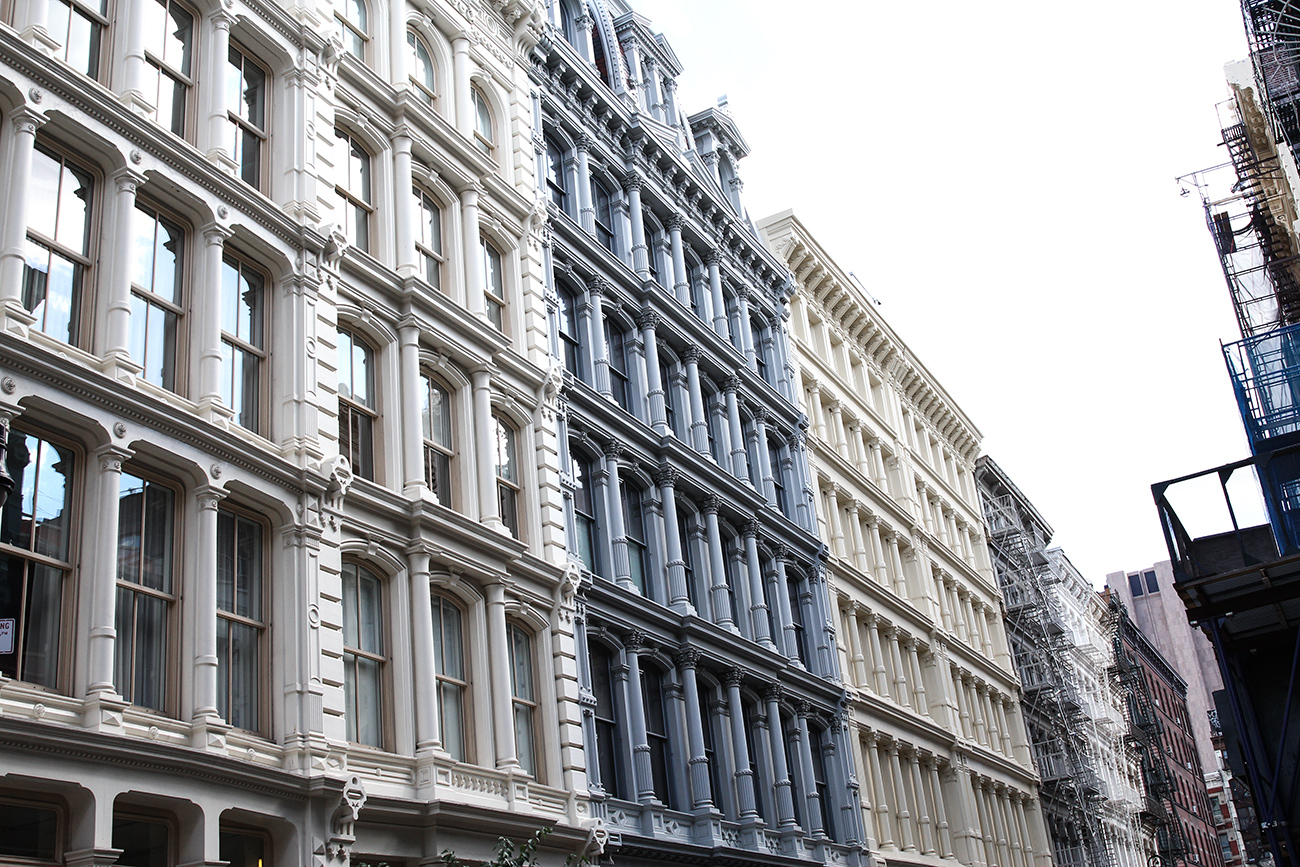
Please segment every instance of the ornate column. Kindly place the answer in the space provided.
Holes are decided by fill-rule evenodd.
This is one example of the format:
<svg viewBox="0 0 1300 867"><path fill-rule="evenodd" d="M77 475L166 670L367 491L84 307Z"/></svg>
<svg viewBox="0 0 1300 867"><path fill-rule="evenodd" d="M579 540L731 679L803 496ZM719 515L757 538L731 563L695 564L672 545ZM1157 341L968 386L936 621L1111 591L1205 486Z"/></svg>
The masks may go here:
<svg viewBox="0 0 1300 867"><path fill-rule="evenodd" d="M471 40L475 34L463 31L456 34L452 39L453 55L453 79L455 114L455 125L458 131L468 139L472 139L475 119L471 93L471 59L469 55Z"/></svg>
<svg viewBox="0 0 1300 867"><path fill-rule="evenodd" d="M412 315L400 321L398 329L399 342L400 390L403 404L407 411L398 414L401 430L404 477L403 492L408 499L420 500L427 489L425 473L422 422L418 408L422 406L421 383L419 361L419 324ZM442 503L448 507L452 503Z"/></svg>
<svg viewBox="0 0 1300 867"><path fill-rule="evenodd" d="M968 591L959 585L955 585L957 600L954 609L956 621L956 634L961 642L970 645L970 635L967 611Z"/></svg>
<svg viewBox="0 0 1300 867"><path fill-rule="evenodd" d="M412 619L412 670L415 687L413 691L415 716L416 754L441 749L440 724L438 713L438 700L436 656L430 589L430 550L421 545L407 551L407 561Z"/></svg>
<svg viewBox="0 0 1300 867"><path fill-rule="evenodd" d="M604 453L607 475L607 491L606 514L611 539L614 576L616 583L628 590L639 593L643 590L635 586L632 580L630 558L622 508L621 483L618 470L618 463L625 447L616 440L612 440L604 445Z"/></svg>
<svg viewBox="0 0 1300 867"><path fill-rule="evenodd" d="M973 724L969 709L969 697L966 691L966 676L954 665L951 674L954 686L954 697L957 705L961 736L967 739L972 738Z"/></svg>
<svg viewBox="0 0 1300 867"><path fill-rule="evenodd" d="M945 859L951 859L955 857L952 844L950 825L947 819L942 786L938 769L938 758L932 755L927 764L930 786L937 823L937 834L938 854Z"/></svg>
<svg viewBox="0 0 1300 867"><path fill-rule="evenodd" d="M4 218L3 248L0 252L0 295L7 321L29 326L34 320L22 304L24 268L26 259L26 238L35 136L37 131L47 120L44 116L23 105L9 112L7 119L11 126L9 162L7 200ZM134 195L134 183L131 190Z"/></svg>
<svg viewBox="0 0 1300 867"><path fill-rule="evenodd" d="M813 770L814 755L807 720L812 712L811 705L805 701L800 701L797 706L797 747L801 772L801 788L804 794L805 806L804 811L806 829L810 837L821 838L825 834L822 822L822 805Z"/></svg>
<svg viewBox="0 0 1300 867"><path fill-rule="evenodd" d="M491 369L484 364L471 370L472 401L474 417L476 467L480 524L498 532L505 532L505 526L500 515L499 501L496 493L494 427L491 409Z"/></svg>
<svg viewBox="0 0 1300 867"><path fill-rule="evenodd" d="M779 704L783 694L782 687L778 684L774 684L764 691L764 699L766 703L770 748L773 765L774 786L778 825L783 830L791 830L795 824L795 815L791 781L785 755L785 739Z"/></svg>
<svg viewBox="0 0 1300 867"><path fill-rule="evenodd" d="M661 320L659 314L645 309L638 318L645 355L646 377L651 425L658 436L667 436L672 434L667 423L665 391L661 378L656 333L656 329Z"/></svg>
<svg viewBox="0 0 1300 867"><path fill-rule="evenodd" d="M747 570L750 586L750 605L749 609L751 634L756 642L772 650L777 648L770 634L769 621L769 606L765 598L761 566L758 555L757 540L760 526L757 519L749 519L742 530Z"/></svg>
<svg viewBox="0 0 1300 867"><path fill-rule="evenodd" d="M491 676L489 682L491 691L496 752L496 768L506 770L514 770L519 768L517 757L513 719L513 705L505 607L504 583L499 579L485 585L487 601L487 633Z"/></svg>
<svg viewBox="0 0 1300 867"><path fill-rule="evenodd" d="M217 224L208 224L200 230L205 241L201 267L202 274L194 301L195 327L192 337L196 345L198 360L199 409L201 414L210 421L227 414L217 409L221 404L221 369L223 350L221 335L222 271L225 239L231 234L229 230Z"/></svg>
<svg viewBox="0 0 1300 867"><path fill-rule="evenodd" d="M871 651L874 661L875 689L876 694L882 697L889 697L891 693L889 685L888 675L884 660L881 643L879 638L878 615L870 612L867 616L868 632Z"/></svg>
<svg viewBox="0 0 1300 867"><path fill-rule="evenodd" d="M833 484L825 489L824 498L827 504L830 538L830 550L833 555L842 556L845 550L844 536L837 492Z"/></svg>
<svg viewBox="0 0 1300 867"><path fill-rule="evenodd" d="M999 833L999 848L1002 854L1004 864L1008 867L1014 867L1021 859L1020 847L1009 821L1008 800L1006 785L1000 785L996 787L994 795Z"/></svg>
<svg viewBox="0 0 1300 867"><path fill-rule="evenodd" d="M900 649L900 638L898 628L891 627L886 633L892 666L894 672L893 695L896 702L901 706L911 707L911 702L908 684L908 678L904 666Z"/></svg>
<svg viewBox="0 0 1300 867"><path fill-rule="evenodd" d="M888 565L881 535L880 523L877 515L871 514L867 516L868 532L868 537L871 545L872 557L874 564L874 569L871 575L879 585L889 587Z"/></svg>
<svg viewBox="0 0 1300 867"><path fill-rule="evenodd" d="M733 375L724 382L724 389L731 444L730 455L732 473L740 480L752 486L749 473L743 428L741 423L737 393L742 386L739 376Z"/></svg>
<svg viewBox="0 0 1300 867"><path fill-rule="evenodd" d="M817 530L815 511L814 495L806 458L806 431L801 428L791 432L787 442L792 464L796 471L794 481L798 493L796 499L796 519L800 526L815 534Z"/></svg>
<svg viewBox="0 0 1300 867"><path fill-rule="evenodd" d="M871 575L871 567L862 532L860 507L863 505L854 499L849 506L849 513L850 527L854 549L854 560L857 568L863 575Z"/></svg>
<svg viewBox="0 0 1300 867"><path fill-rule="evenodd" d="M873 470L872 477L878 488L882 490L887 490L887 478L884 465L882 450L882 444L880 438L874 438L869 442L872 458L871 462Z"/></svg>
<svg viewBox="0 0 1300 867"><path fill-rule="evenodd" d="M913 693L913 708L918 714L929 716L929 710L924 682L920 667L917 638L913 637L908 640L906 645L908 668L911 674Z"/></svg>
<svg viewBox="0 0 1300 867"><path fill-rule="evenodd" d="M657 804L651 765L650 748L647 737L639 655L640 649L644 641L644 633L634 630L626 637L624 648L629 670L627 684L630 730L634 763L634 782L638 801L642 804Z"/></svg>
<svg viewBox="0 0 1300 867"><path fill-rule="evenodd" d="M992 688L985 684L980 696L984 705L985 717L987 721L988 733L988 744L990 749L996 751L1001 749L1001 737L994 708L997 703Z"/></svg>
<svg viewBox="0 0 1300 867"><path fill-rule="evenodd" d="M704 503L708 539L710 572L712 576L711 594L715 623L733 632L739 632L732 618L732 608L729 588L727 584L723 552L717 515L722 500L715 494L709 494Z"/></svg>
<svg viewBox="0 0 1300 867"><path fill-rule="evenodd" d="M981 600L978 604L975 612L976 622L978 626L980 643L986 658L993 660L995 655L992 642L990 636L990 630L986 613L988 609Z"/></svg>
<svg viewBox="0 0 1300 867"><path fill-rule="evenodd" d="M656 471L655 480L658 487L663 513L663 519L668 561L666 567L670 607L679 614L695 614L689 599L679 523L675 500L675 483L681 474L675 469L664 464Z"/></svg>
<svg viewBox="0 0 1300 867"><path fill-rule="evenodd" d="M471 183L459 192L461 209L463 264L465 276L464 297L456 300L464 303L469 312L481 318L486 318L486 284L483 269L483 257L479 226L479 197L484 189L476 183Z"/></svg>
<svg viewBox="0 0 1300 867"><path fill-rule="evenodd" d="M872 480L873 476L869 451L865 439L862 421L855 421L850 427L856 453L856 466L859 473L864 479Z"/></svg>
<svg viewBox="0 0 1300 867"><path fill-rule="evenodd" d="M775 483L776 473L779 469L772 466L767 434L767 421L769 414L765 407L756 406L753 413L756 434L758 466L760 479L758 489L770 506L777 507Z"/></svg>
<svg viewBox="0 0 1300 867"><path fill-rule="evenodd" d="M598 276L591 279L587 286L591 309L589 325L589 344L592 348L593 385L597 391L612 401L613 395L609 367L608 347L606 341L604 303L604 297L610 286L604 278Z"/></svg>
<svg viewBox="0 0 1300 867"><path fill-rule="evenodd" d="M849 450L842 412L842 402L837 399L829 403L829 408L835 439L834 447L837 453L847 461L849 457Z"/></svg>
<svg viewBox="0 0 1300 867"><path fill-rule="evenodd" d="M686 723L689 757L689 774L693 811L713 813L714 809L711 792L709 770L703 731L704 719L699 701L699 694L696 676L696 669L702 653L694 647L685 646L677 653L675 661L683 680L683 691L686 707Z"/></svg>
<svg viewBox="0 0 1300 867"><path fill-rule="evenodd" d="M797 629L792 616L791 605L788 590L787 559L792 556L783 544L778 544L772 558L772 566L768 580L769 597L774 600L781 633L773 636L773 640L777 645L777 649L797 666L803 666L799 653Z"/></svg>
<svg viewBox="0 0 1300 867"><path fill-rule="evenodd" d="M723 295L720 271L720 251L715 248L708 251L706 256L713 310L713 330L725 340L730 341L730 335L726 304Z"/></svg>
<svg viewBox="0 0 1300 867"><path fill-rule="evenodd" d="M914 838L913 824L909 801L902 774L900 756L900 746L897 739L890 744L888 749L891 771L897 803L895 813L901 834L904 851L915 852L917 849Z"/></svg>
<svg viewBox="0 0 1300 867"><path fill-rule="evenodd" d="M860 688L869 688L869 682L866 669L865 658L862 648L860 629L855 607L851 603L844 610L847 621L851 669L853 676L852 681L854 686Z"/></svg>
<svg viewBox="0 0 1300 867"><path fill-rule="evenodd" d="M197 510L196 533L194 543L196 574L187 583L191 589L194 620L193 703L191 722L218 721L217 694L218 657L217 652L217 560L218 556L217 529L217 514L219 503L227 495L223 490L204 484L195 491ZM203 747L204 743L197 743L193 746Z"/></svg>
<svg viewBox="0 0 1300 867"><path fill-rule="evenodd" d="M946 572L939 575L940 589L942 628L945 632L952 634L954 630L954 622L952 601L953 585L953 579Z"/></svg>
<svg viewBox="0 0 1300 867"><path fill-rule="evenodd" d="M87 525L104 529L83 552L83 591L88 590L90 598L90 616L88 649L89 672L87 694L116 698L114 674L116 619L117 530L119 523L122 464L134 454L129 450L111 444L102 447L94 453L100 471L87 486L88 518Z"/></svg>
<svg viewBox="0 0 1300 867"><path fill-rule="evenodd" d="M1006 709L1009 699L1003 696L998 696L995 706L995 710L1001 735L1001 751L1010 758L1014 755L1014 747L1013 740L1010 730L1010 721Z"/></svg>
<svg viewBox="0 0 1300 867"><path fill-rule="evenodd" d="M650 280L649 257L645 234L641 195L642 179L634 173L629 173L623 180L623 185L628 195L631 226L633 269L642 281Z"/></svg>
<svg viewBox="0 0 1300 867"><path fill-rule="evenodd" d="M738 815L741 822L752 822L758 819L755 800L754 773L749 764L747 738L743 712L743 706L739 687L744 679L744 672L738 668L733 668L727 671L725 681L729 707L732 741L732 752L734 757L736 789L738 800Z"/></svg>
<svg viewBox="0 0 1300 867"><path fill-rule="evenodd" d="M689 309L691 305L689 273L685 259L682 232L684 218L679 214L674 213L666 222L669 234L673 272L672 279L672 286L674 295L681 304Z"/></svg>
<svg viewBox="0 0 1300 867"><path fill-rule="evenodd" d="M868 729L864 736L865 745L872 782L874 797L875 823L881 849L898 849L893 837L893 823L884 784L884 778L879 756L878 735L873 731Z"/></svg>
<svg viewBox="0 0 1300 867"><path fill-rule="evenodd" d="M234 18L224 9L219 7L208 17L210 38L206 71L203 76L203 90L207 90L206 103L206 141L199 143L200 149L204 151L208 159L229 170L236 168L233 156L228 150L226 129L228 121L226 103L230 28Z"/></svg>
<svg viewBox="0 0 1300 867"><path fill-rule="evenodd" d="M392 139L394 167L394 177L396 269L404 277L421 275L415 241L413 191L413 168L411 152L411 131L402 125Z"/></svg>
<svg viewBox="0 0 1300 867"><path fill-rule="evenodd" d="M916 798L916 809L918 817L919 834L922 854L932 856L936 854L932 822L927 802L927 797L921 771L921 761L918 751L914 748L908 757L909 769Z"/></svg>
<svg viewBox="0 0 1300 867"><path fill-rule="evenodd" d="M977 835L980 842L984 863L993 867L1002 867L998 862L994 837L986 800L984 796L984 782L972 771L971 782L979 826Z"/></svg>
<svg viewBox="0 0 1300 867"><path fill-rule="evenodd" d="M698 453L709 455L708 430L708 423L698 371L699 347L689 346L682 356L686 366L690 411L690 444Z"/></svg>
<svg viewBox="0 0 1300 867"><path fill-rule="evenodd" d="M918 482L917 487L917 492L921 507L923 522L926 531L932 535L936 534L936 528L928 490L923 483Z"/></svg>
<svg viewBox="0 0 1300 867"><path fill-rule="evenodd" d="M988 744L986 722L984 715L984 698L983 691L985 687L983 683L972 678L967 679L967 696L971 705L976 741L981 744Z"/></svg>
<svg viewBox="0 0 1300 867"><path fill-rule="evenodd" d="M891 532L887 538L888 548L888 554L891 564L894 582L894 588L896 595L903 599L908 598L905 573L903 569L899 549L898 532Z"/></svg>
<svg viewBox="0 0 1300 867"><path fill-rule="evenodd" d="M757 370L756 359L756 352L753 341L752 326L749 307L749 292L742 287L737 294L737 303L738 307L741 349L746 359L746 365L752 369Z"/></svg>

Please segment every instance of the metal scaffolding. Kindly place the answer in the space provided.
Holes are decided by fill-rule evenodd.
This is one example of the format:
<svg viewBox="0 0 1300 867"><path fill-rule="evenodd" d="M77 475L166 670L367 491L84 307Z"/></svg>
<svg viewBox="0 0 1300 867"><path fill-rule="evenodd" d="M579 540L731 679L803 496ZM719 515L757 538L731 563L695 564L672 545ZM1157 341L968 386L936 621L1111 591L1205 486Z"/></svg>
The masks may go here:
<svg viewBox="0 0 1300 867"><path fill-rule="evenodd" d="M1103 820L1104 789L1088 747L1087 716L1073 667L1067 660L1073 644L1050 585L1059 580L1045 551L1047 541L1034 523L1022 516L1015 493L996 494L981 486L984 513L989 529L990 552L1006 605L1006 624L1014 658L1022 683L1022 705L1030 733L1034 758L1042 781L1041 796L1059 867L1113 867L1116 854L1105 838ZM1002 473L987 460L996 477Z"/></svg>

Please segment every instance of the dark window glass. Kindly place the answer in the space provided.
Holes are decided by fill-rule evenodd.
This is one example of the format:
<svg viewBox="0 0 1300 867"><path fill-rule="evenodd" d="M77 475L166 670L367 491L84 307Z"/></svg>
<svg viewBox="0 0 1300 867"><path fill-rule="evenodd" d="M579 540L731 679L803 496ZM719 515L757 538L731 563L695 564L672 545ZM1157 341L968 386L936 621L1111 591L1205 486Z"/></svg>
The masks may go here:
<svg viewBox="0 0 1300 867"><path fill-rule="evenodd" d="M595 222L597 239L609 252L614 252L614 215L611 195L603 185L593 182L591 186L595 211Z"/></svg>
<svg viewBox="0 0 1300 867"><path fill-rule="evenodd" d="M1144 575L1146 583L1147 593L1156 593L1160 590L1155 571L1146 571Z"/></svg>
<svg viewBox="0 0 1300 867"><path fill-rule="evenodd" d="M264 834L250 831L238 831L222 829L219 835L219 859L228 863L228 867L270 867L268 840Z"/></svg>
<svg viewBox="0 0 1300 867"><path fill-rule="evenodd" d="M649 594L646 579L648 561L643 509L642 494L639 489L624 481L621 488L625 536L632 584L644 594Z"/></svg>
<svg viewBox="0 0 1300 867"><path fill-rule="evenodd" d="M58 814L55 810L18 804L0 803L0 856L48 860L55 860L57 853Z"/></svg>
<svg viewBox="0 0 1300 867"><path fill-rule="evenodd" d="M127 867L170 867L170 830L168 824L115 816L113 820L112 847L123 851L115 863Z"/></svg>
<svg viewBox="0 0 1300 867"><path fill-rule="evenodd" d="M577 318L577 297L563 285L558 292L559 304L557 312L558 320L558 331L565 368L580 380L584 380L582 367L580 334Z"/></svg>
<svg viewBox="0 0 1300 867"><path fill-rule="evenodd" d="M1143 587L1140 574L1135 573L1128 576L1131 592L1133 597L1139 597L1143 595Z"/></svg>
<svg viewBox="0 0 1300 867"><path fill-rule="evenodd" d="M642 689L647 738L650 751L652 782L656 797L670 809L677 809L670 783L669 764L672 759L665 710L662 675L654 669L643 669L641 673L642 679Z"/></svg>
<svg viewBox="0 0 1300 867"><path fill-rule="evenodd" d="M617 709L615 700L612 669L613 661L612 655L598 648L592 648L590 655L593 694L596 701L595 715L596 725L596 750L601 784L608 794L617 798L629 799L619 754L620 749Z"/></svg>
<svg viewBox="0 0 1300 867"><path fill-rule="evenodd" d="M599 573L596 540L596 517L590 466L588 462L580 458L574 461L574 502L576 541L578 554L585 568L594 573Z"/></svg>
<svg viewBox="0 0 1300 867"><path fill-rule="evenodd" d="M611 389L616 402L626 411L631 412L631 394L629 384L625 334L618 326L607 320L605 325Z"/></svg>

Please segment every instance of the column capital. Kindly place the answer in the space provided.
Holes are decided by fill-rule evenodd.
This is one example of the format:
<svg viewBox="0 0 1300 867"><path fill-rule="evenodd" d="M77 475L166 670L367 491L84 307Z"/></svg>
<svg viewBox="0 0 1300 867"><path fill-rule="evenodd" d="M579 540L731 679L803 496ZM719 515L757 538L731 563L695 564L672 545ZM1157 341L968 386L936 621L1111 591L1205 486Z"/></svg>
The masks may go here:
<svg viewBox="0 0 1300 867"><path fill-rule="evenodd" d="M17 133L22 134L34 135L37 130L47 122L48 118L43 114L27 106L21 106L10 112L9 119Z"/></svg>
<svg viewBox="0 0 1300 867"><path fill-rule="evenodd" d="M657 328L662 321L662 317L657 312L650 310L644 310L639 313L637 320L638 327L642 330L653 330Z"/></svg>
<svg viewBox="0 0 1300 867"><path fill-rule="evenodd" d="M654 480L657 485L663 487L673 487L681 477L681 472L675 468L667 465L662 465L655 471Z"/></svg>
<svg viewBox="0 0 1300 867"><path fill-rule="evenodd" d="M583 132L577 139L575 143L576 149L580 152L588 152L597 140L589 134Z"/></svg>
<svg viewBox="0 0 1300 867"><path fill-rule="evenodd" d="M194 493L196 502L200 511L212 511L217 509L221 501L227 496L227 492L223 489L208 485L204 485L196 489Z"/></svg>
<svg viewBox="0 0 1300 867"><path fill-rule="evenodd" d="M133 450L114 444L110 444L100 448L94 453L99 462L100 471L120 473L123 468L123 463L130 459L134 454Z"/></svg>
<svg viewBox="0 0 1300 867"><path fill-rule="evenodd" d="M586 283L587 289L590 294L595 297L601 297L607 294L612 287L608 280L598 275L590 278Z"/></svg>
<svg viewBox="0 0 1300 867"><path fill-rule="evenodd" d="M763 692L764 700L769 703L779 703L782 699L784 695L784 687L779 683L774 683L765 688Z"/></svg>
<svg viewBox="0 0 1300 867"><path fill-rule="evenodd" d="M202 226L200 230L207 246L211 246L224 247L225 242L233 233L231 229L218 223L213 222Z"/></svg>
<svg viewBox="0 0 1300 867"><path fill-rule="evenodd" d="M646 643L647 634L643 630L633 629L624 635L624 647L628 652L637 653Z"/></svg>
<svg viewBox="0 0 1300 867"><path fill-rule="evenodd" d="M752 409L752 416L756 424L765 425L771 416L770 412L765 407L757 406Z"/></svg>
<svg viewBox="0 0 1300 867"><path fill-rule="evenodd" d="M743 525L742 535L747 538L758 538L761 528L761 524L757 518L751 518Z"/></svg>
<svg viewBox="0 0 1300 867"><path fill-rule="evenodd" d="M742 384L741 378L737 375L734 374L725 380L723 386L724 392L731 393L737 392L741 388Z"/></svg>
<svg viewBox="0 0 1300 867"><path fill-rule="evenodd" d="M117 192L135 194L138 189L146 180L143 174L130 167L124 167L115 172L111 176Z"/></svg>
<svg viewBox="0 0 1300 867"><path fill-rule="evenodd" d="M694 669L698 666L703 654L699 649L688 645L680 648L674 656L674 661L678 668L685 669Z"/></svg>
<svg viewBox="0 0 1300 867"><path fill-rule="evenodd" d="M704 258L707 265L711 267L716 267L720 264L721 258L721 250L715 247L708 249L705 253Z"/></svg>
<svg viewBox="0 0 1300 867"><path fill-rule="evenodd" d="M668 217L665 223L666 227L670 232L675 231L680 231L683 227L685 223L685 218L679 213L674 213Z"/></svg>
<svg viewBox="0 0 1300 867"><path fill-rule="evenodd" d="M697 364L701 355L701 351L698 346L693 345L686 348L682 355L683 361L687 364Z"/></svg>
<svg viewBox="0 0 1300 867"><path fill-rule="evenodd" d="M644 180L640 175L633 172L629 172L621 179L623 188L629 192L634 190L639 191L643 188Z"/></svg>
<svg viewBox="0 0 1300 867"><path fill-rule="evenodd" d="M722 500L720 496L716 494L709 494L705 499L702 505L705 512L716 515L720 510Z"/></svg>
<svg viewBox="0 0 1300 867"><path fill-rule="evenodd" d="M725 672L724 679L725 684L729 687L734 687L738 688L742 684L746 677L746 673L744 669L737 667L732 667Z"/></svg>

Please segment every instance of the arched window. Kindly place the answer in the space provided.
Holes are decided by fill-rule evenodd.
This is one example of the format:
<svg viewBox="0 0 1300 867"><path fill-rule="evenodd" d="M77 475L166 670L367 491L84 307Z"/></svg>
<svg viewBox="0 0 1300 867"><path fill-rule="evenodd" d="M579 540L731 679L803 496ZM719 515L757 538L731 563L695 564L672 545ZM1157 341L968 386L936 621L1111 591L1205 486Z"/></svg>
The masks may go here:
<svg viewBox="0 0 1300 867"><path fill-rule="evenodd" d="M610 63L607 58L607 54L603 36L598 25L593 29L592 38L592 45L594 54L593 63L602 80L609 88L613 90L613 82Z"/></svg>
<svg viewBox="0 0 1300 867"><path fill-rule="evenodd" d="M494 468L500 517L512 536L519 537L518 503L520 494L520 483L517 460L517 436L513 427L498 415L494 414Z"/></svg>
<svg viewBox="0 0 1300 867"><path fill-rule="evenodd" d="M346 329L340 329L338 338L339 452L349 459L353 473L360 478L374 480L374 429L378 416L374 394L373 351L364 341Z"/></svg>
<svg viewBox="0 0 1300 867"><path fill-rule="evenodd" d="M15 484L0 513L0 593L0 618L8 620L14 629L12 642L0 657L0 672L8 678L58 689L65 625L65 600L73 597L72 585L74 518L76 457L71 450L11 427L8 432L5 468Z"/></svg>
<svg viewBox="0 0 1300 867"><path fill-rule="evenodd" d="M611 194L602 182L592 180L591 187L594 202L596 235L599 243L611 252L615 252L614 213Z"/></svg>
<svg viewBox="0 0 1300 867"><path fill-rule="evenodd" d="M807 665L809 661L808 645L803 607L803 597L806 583L801 575L796 572L788 575L787 580L787 591L793 629L794 650L800 661Z"/></svg>
<svg viewBox="0 0 1300 867"><path fill-rule="evenodd" d="M781 444L769 437L767 444L768 456L773 481L775 502L779 510L783 515L790 516L790 505L785 483Z"/></svg>
<svg viewBox="0 0 1300 867"><path fill-rule="evenodd" d="M577 319L577 296L566 286L562 284L556 288L559 301L557 311L560 346L565 368L580 380L584 380L582 359L580 332Z"/></svg>
<svg viewBox="0 0 1300 867"><path fill-rule="evenodd" d="M235 411L234 422L251 431L261 432L261 411L264 382L263 369L267 359L265 347L265 279L261 273L231 255L225 255L222 264L221 299L222 359L220 388L223 403Z"/></svg>
<svg viewBox="0 0 1300 867"><path fill-rule="evenodd" d="M642 692L647 740L650 750L652 784L657 798L669 809L677 809L669 768L672 760L668 730L668 718L664 693L664 676L658 669L648 666L641 669Z"/></svg>
<svg viewBox="0 0 1300 867"><path fill-rule="evenodd" d="M231 46L228 57L227 82L227 132L231 154L237 164L240 178L255 188L261 189L263 156L268 141L267 120L267 73L235 46Z"/></svg>
<svg viewBox="0 0 1300 867"><path fill-rule="evenodd" d="M592 645L589 652L593 696L596 703L594 712L596 741L595 750L600 782L606 793L615 798L626 799L630 797L620 755L620 723L615 695L614 658L609 652L596 645Z"/></svg>
<svg viewBox="0 0 1300 867"><path fill-rule="evenodd" d="M434 102L436 93L435 68L430 51L422 39L412 30L408 30L407 35L409 79L422 99L431 106Z"/></svg>
<svg viewBox="0 0 1300 867"><path fill-rule="evenodd" d="M364 252L369 252L369 219L374 207L372 195L370 155L359 141L341 129L336 129L336 135L342 142L345 152L335 189L341 211L342 229L351 243Z"/></svg>
<svg viewBox="0 0 1300 867"><path fill-rule="evenodd" d="M162 712L168 712L171 671L169 648L175 620L177 571L176 490L165 484L125 471L120 475L116 581L116 634L114 684L119 695L128 702Z"/></svg>
<svg viewBox="0 0 1300 867"><path fill-rule="evenodd" d="M217 515L217 705L219 714L232 726L251 731L261 731L264 715L261 688L263 648L267 619L263 614L264 596L263 523L222 506Z"/></svg>
<svg viewBox="0 0 1300 867"><path fill-rule="evenodd" d="M462 610L445 596L434 595L432 601L435 661L441 738L444 749L457 761L466 761L468 722L467 715L469 704L467 700L468 682L465 664L464 631Z"/></svg>
<svg viewBox="0 0 1300 867"><path fill-rule="evenodd" d="M631 413L631 392L628 373L629 369L625 333L618 323L606 317L605 324L609 373L612 395L620 407Z"/></svg>
<svg viewBox="0 0 1300 867"><path fill-rule="evenodd" d="M573 461L574 489L575 535L578 555L586 570L599 574L599 565L597 539L597 523L594 492L592 486L590 462L579 456Z"/></svg>
<svg viewBox="0 0 1300 867"><path fill-rule="evenodd" d="M534 665L531 634L518 624L508 623L508 638L513 718L517 758L522 769L535 777L539 776L538 751L538 732L535 720L538 704L534 683Z"/></svg>
<svg viewBox="0 0 1300 867"><path fill-rule="evenodd" d="M22 291L22 306L35 317L34 327L50 336L73 345L82 344L82 309L87 300L86 287L90 285L92 223L94 180L92 173L38 142L35 147L30 168L27 243Z"/></svg>
<svg viewBox="0 0 1300 867"><path fill-rule="evenodd" d="M486 317L499 330L504 330L506 297L505 292L502 256L495 246L484 237L481 241L481 249L483 257L483 269Z"/></svg>
<svg viewBox="0 0 1300 867"><path fill-rule="evenodd" d="M474 109L475 127L474 131L476 144L485 154L492 155L495 139L494 134L492 113L487 99L478 88L472 88L471 93Z"/></svg>
<svg viewBox="0 0 1300 867"><path fill-rule="evenodd" d="M569 193L567 187L564 164L564 152L554 141L548 138L546 142L546 180L551 201L563 212L569 213Z"/></svg>
<svg viewBox="0 0 1300 867"><path fill-rule="evenodd" d="M574 11L570 5L570 0L554 0L557 8L559 29L564 39L571 45L577 47L579 43Z"/></svg>
<svg viewBox="0 0 1300 867"><path fill-rule="evenodd" d="M335 14L338 28L346 51L362 61L366 60L366 45L369 39L368 20L368 10L365 0L341 0L339 7Z"/></svg>
<svg viewBox="0 0 1300 867"><path fill-rule="evenodd" d="M678 399L676 392L676 384L674 378L675 365L661 347L659 353L659 373L665 408L665 416L667 427L676 435L680 436L677 426L676 404Z"/></svg>
<svg viewBox="0 0 1300 867"><path fill-rule="evenodd" d="M425 480L430 490L442 505L451 507L453 502L451 461L454 455L451 402L450 394L443 386L426 375L422 375L422 402L421 413L424 447Z"/></svg>
<svg viewBox="0 0 1300 867"><path fill-rule="evenodd" d="M346 728L348 741L376 747L383 747L385 721L383 691L383 678L386 661L382 584L379 578L366 569L354 563L344 563L342 571L343 647Z"/></svg>
<svg viewBox="0 0 1300 867"><path fill-rule="evenodd" d="M194 14L175 0L155 0L136 7L144 18L142 29L144 36L146 74L145 95L151 97L155 107L154 120L177 135L184 136L186 132L187 108L193 83L191 64L194 35Z"/></svg>
<svg viewBox="0 0 1300 867"><path fill-rule="evenodd" d="M133 265L130 328L130 355L143 366L142 378L154 384L175 392L184 379L178 380L179 347L185 344L183 335L186 232L180 224L147 204L138 201L133 221L132 261Z"/></svg>
<svg viewBox="0 0 1300 867"><path fill-rule="evenodd" d="M423 277L434 289L442 289L441 269L445 260L443 248L443 232L440 206L431 196L419 187L413 187L412 192L418 230L416 245L422 266Z"/></svg>
<svg viewBox="0 0 1300 867"><path fill-rule="evenodd" d="M636 486L625 479L620 486L624 524L624 531L627 544L631 582L644 595L649 595L646 580L649 567L642 491Z"/></svg>

